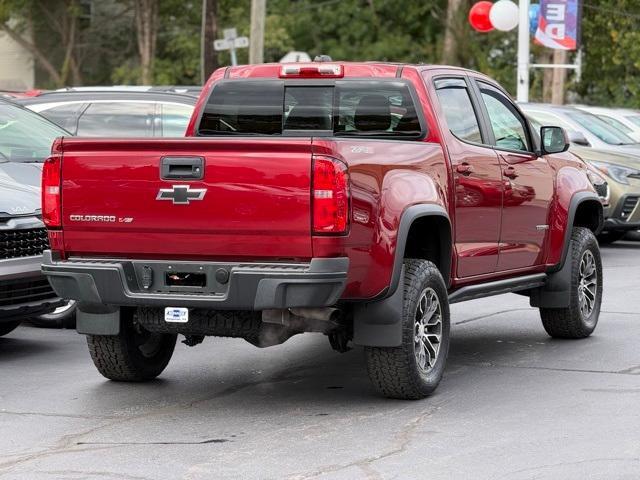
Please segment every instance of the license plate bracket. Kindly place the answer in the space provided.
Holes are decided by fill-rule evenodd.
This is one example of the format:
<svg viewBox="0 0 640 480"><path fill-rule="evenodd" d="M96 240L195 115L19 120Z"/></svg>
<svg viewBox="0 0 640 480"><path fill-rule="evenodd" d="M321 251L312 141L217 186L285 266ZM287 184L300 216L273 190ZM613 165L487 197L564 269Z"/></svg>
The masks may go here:
<svg viewBox="0 0 640 480"><path fill-rule="evenodd" d="M166 322L171 323L188 323L189 319L189 309L182 307L165 307L165 313L164 318Z"/></svg>

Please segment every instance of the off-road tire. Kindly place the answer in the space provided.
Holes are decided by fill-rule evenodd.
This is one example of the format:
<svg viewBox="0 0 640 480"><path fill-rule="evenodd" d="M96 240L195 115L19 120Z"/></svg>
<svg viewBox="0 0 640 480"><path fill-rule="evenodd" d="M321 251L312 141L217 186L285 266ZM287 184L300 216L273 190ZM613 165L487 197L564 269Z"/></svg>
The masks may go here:
<svg viewBox="0 0 640 480"><path fill-rule="evenodd" d="M544 328L549 335L554 338L577 339L588 337L595 329L597 325L601 306L602 294L602 269L601 258L598 243L594 235L589 229L581 227L574 227L572 233L568 255L566 261L571 263L571 278L570 305L565 308L540 308L540 314ZM595 261L597 279L596 280L596 293L592 313L585 318L581 311L579 302L580 264L586 250L591 251Z"/></svg>
<svg viewBox="0 0 640 480"><path fill-rule="evenodd" d="M402 344L397 347L366 347L365 352L367 368L370 379L378 391L387 398L406 399L419 399L429 396L436 389L443 375L449 347L450 316L447 291L443 278L436 266L431 262L419 259L405 259L404 264L404 278L400 287L404 293L402 314ZM429 288L434 291L440 304L441 314L441 336L440 349L433 366L426 372L419 367L415 352L415 319L417 304L422 293Z"/></svg>
<svg viewBox="0 0 640 480"><path fill-rule="evenodd" d="M604 245L610 244L622 239L627 233L627 231L607 231L599 234L597 237L599 244Z"/></svg>
<svg viewBox="0 0 640 480"><path fill-rule="evenodd" d="M8 334L17 328L21 323L21 321L11 321L7 322L1 322L0 325L0 337Z"/></svg>
<svg viewBox="0 0 640 480"><path fill-rule="evenodd" d="M121 315L120 334L113 336L87 335L87 340L89 351L95 366L103 376L114 381L135 382L141 382L150 380L158 376L167 366L172 356L178 336L174 334L150 333L136 323L134 310L122 308ZM153 348L145 354L136 343L145 337L149 338L147 344L152 341Z"/></svg>

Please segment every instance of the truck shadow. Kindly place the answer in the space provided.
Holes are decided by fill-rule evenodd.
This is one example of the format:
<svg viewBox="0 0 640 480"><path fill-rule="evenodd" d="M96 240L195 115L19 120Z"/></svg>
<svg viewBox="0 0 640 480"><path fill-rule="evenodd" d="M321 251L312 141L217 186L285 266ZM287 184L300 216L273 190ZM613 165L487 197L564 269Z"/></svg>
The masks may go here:
<svg viewBox="0 0 640 480"><path fill-rule="evenodd" d="M276 365L261 371L256 369L255 355L248 351L246 358L224 368L186 366L192 370L185 375L183 364L174 369L170 366L160 379L147 384L121 384L97 381L91 392L93 399L107 408L112 401L136 404L142 400L178 412L184 409L191 411L195 410L216 417L220 411L242 413L263 411L267 408L282 413L293 412L297 415L321 415L340 408L347 403L356 402L363 408L373 407L394 410L400 406L407 407L407 402L382 398L368 381L363 349L357 348L345 354L334 353L326 344L323 337L300 339L299 345L305 347L290 349L275 361ZM464 394L465 382L473 383L477 370L468 366L485 367L527 363L535 366L544 352L557 347L561 356L564 346L568 357L577 349L590 348L588 340L581 342L566 342L549 339L544 332L502 332L497 328L483 333L457 332L453 337L444 381L434 395L423 402L439 401L451 395ZM269 363L280 354L276 349L260 351L259 357L270 357ZM466 379L449 388L447 380L450 374Z"/></svg>
<svg viewBox="0 0 640 480"><path fill-rule="evenodd" d="M23 359L39 355L46 355L50 354L54 351L59 349L59 345L43 340L44 341L20 338L4 337L0 337L0 362L7 362L23 360Z"/></svg>

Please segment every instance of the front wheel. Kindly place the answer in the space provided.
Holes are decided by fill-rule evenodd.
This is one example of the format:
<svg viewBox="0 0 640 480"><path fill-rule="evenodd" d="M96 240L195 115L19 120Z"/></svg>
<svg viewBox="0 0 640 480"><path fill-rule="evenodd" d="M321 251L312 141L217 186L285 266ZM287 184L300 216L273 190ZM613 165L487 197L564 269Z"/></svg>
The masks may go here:
<svg viewBox="0 0 640 480"><path fill-rule="evenodd" d="M598 322L602 297L602 266L599 247L596 238L589 229L581 227L575 227L572 232L569 254L566 261L571 263L570 305L565 308L541 308L540 313L543 325L547 333L553 337L575 339L588 337L595 329Z"/></svg>
<svg viewBox="0 0 640 480"><path fill-rule="evenodd" d="M402 344L397 347L366 347L365 351L368 374L375 387L386 397L402 399L421 399L431 394L437 387L443 375L449 346L450 317L447 290L443 279L437 268L432 262L416 259L407 259L404 263L404 294L402 316Z"/></svg>
<svg viewBox="0 0 640 480"><path fill-rule="evenodd" d="M120 332L116 336L87 335L87 341L91 357L98 371L106 378L117 381L138 382L150 380L158 376L167 366L172 356L176 343L177 335L171 334L149 332L136 322L136 316L131 309L121 309Z"/></svg>

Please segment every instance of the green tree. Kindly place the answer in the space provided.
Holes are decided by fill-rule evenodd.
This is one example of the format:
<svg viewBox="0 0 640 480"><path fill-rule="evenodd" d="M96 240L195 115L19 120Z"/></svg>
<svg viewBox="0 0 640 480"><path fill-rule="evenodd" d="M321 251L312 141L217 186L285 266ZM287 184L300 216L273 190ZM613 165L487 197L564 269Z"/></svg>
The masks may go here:
<svg viewBox="0 0 640 480"><path fill-rule="evenodd" d="M583 70L581 82L572 86L585 102L594 104L623 106L636 108L640 107L640 4L635 0L600 0L584 5L582 26L583 62Z"/></svg>

